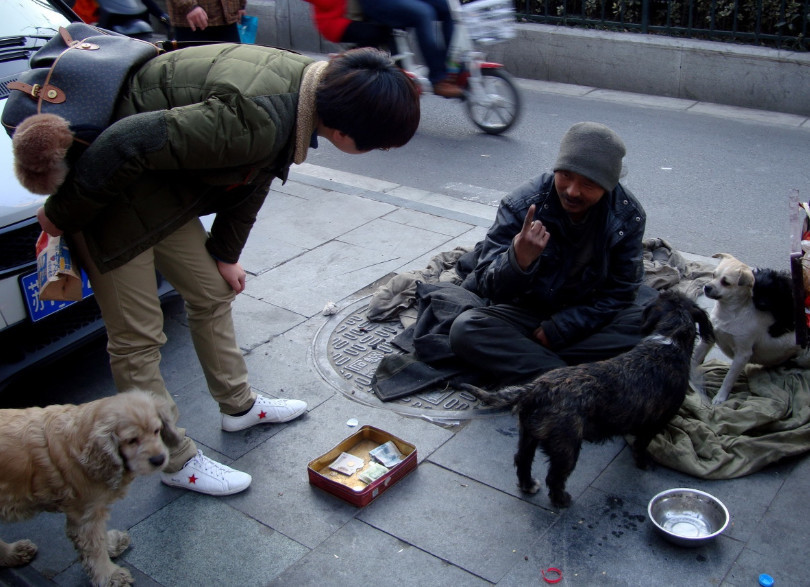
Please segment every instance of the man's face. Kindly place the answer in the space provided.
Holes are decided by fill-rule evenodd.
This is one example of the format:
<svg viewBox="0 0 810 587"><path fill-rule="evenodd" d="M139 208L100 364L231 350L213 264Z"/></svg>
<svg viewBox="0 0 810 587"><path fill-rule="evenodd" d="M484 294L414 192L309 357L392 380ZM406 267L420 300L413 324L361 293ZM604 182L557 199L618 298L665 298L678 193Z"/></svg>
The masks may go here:
<svg viewBox="0 0 810 587"><path fill-rule="evenodd" d="M605 189L581 174L565 170L555 171L555 186L563 209L568 213L572 220L577 221L581 220L589 209L597 203L605 194Z"/></svg>

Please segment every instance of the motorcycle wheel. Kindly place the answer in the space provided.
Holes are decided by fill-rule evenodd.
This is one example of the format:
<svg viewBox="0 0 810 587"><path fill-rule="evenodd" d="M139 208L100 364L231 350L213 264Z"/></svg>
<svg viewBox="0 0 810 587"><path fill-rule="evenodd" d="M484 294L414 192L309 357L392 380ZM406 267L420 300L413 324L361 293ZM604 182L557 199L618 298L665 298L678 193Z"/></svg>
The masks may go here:
<svg viewBox="0 0 810 587"><path fill-rule="evenodd" d="M481 68L482 82L481 95L468 89L465 95L465 102L468 115L475 125L488 134L500 134L511 128L518 118L521 110L521 100L516 84L512 76L501 68Z"/></svg>

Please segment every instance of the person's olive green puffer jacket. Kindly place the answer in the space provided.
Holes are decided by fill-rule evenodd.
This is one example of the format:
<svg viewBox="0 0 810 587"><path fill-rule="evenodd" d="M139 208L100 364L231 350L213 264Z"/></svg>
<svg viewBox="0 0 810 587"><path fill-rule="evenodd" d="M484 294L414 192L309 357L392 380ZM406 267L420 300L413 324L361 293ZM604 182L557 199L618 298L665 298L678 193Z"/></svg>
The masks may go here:
<svg viewBox="0 0 810 587"><path fill-rule="evenodd" d="M196 216L217 212L207 247L214 258L236 263L274 176L285 180L294 155L297 100L304 71L313 61L307 57L271 48L249 45L220 45L212 44L170 52L152 59L138 71L117 107L116 120L81 155L64 185L45 202L47 217L66 233L82 231L94 261L102 272L119 267Z"/></svg>

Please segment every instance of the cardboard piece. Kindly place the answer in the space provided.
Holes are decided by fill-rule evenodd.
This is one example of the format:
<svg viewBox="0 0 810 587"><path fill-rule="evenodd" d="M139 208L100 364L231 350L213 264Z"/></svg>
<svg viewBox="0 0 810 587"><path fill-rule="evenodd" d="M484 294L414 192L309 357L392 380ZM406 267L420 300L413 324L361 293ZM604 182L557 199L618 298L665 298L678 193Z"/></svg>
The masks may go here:
<svg viewBox="0 0 810 587"><path fill-rule="evenodd" d="M83 296L81 271L71 253L63 236L53 237L42 231L36 243L38 296L40 300L71 301L80 301Z"/></svg>

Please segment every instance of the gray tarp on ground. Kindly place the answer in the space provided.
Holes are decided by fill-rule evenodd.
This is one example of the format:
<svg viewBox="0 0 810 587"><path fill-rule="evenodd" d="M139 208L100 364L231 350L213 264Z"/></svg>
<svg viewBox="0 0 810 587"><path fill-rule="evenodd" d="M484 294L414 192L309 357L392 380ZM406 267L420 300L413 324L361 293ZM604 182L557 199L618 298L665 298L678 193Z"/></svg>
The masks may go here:
<svg viewBox="0 0 810 587"><path fill-rule="evenodd" d="M397 317L406 328L416 321L417 313L415 305L417 283L453 283L458 285L463 281L456 270L456 264L461 256L473 250L471 245L470 247L457 247L451 251L440 253L433 257L425 269L408 271L396 275L374 292L367 311L367 318L372 321L383 321Z"/></svg>
<svg viewBox="0 0 810 587"><path fill-rule="evenodd" d="M769 369L749 365L734 387L729 399L719 407L705 404L695 392L689 394L679 412L662 433L655 437L649 448L650 455L658 462L673 469L704 479L728 479L750 474L785 457L797 455L810 450L810 371L788 366ZM398 275L376 291L369 306L369 318L380 320L400 318L406 326L413 321L413 301L417 281L431 282L454 281L453 264L467 248L463 248L437 256L425 271ZM645 283L659 290L674 288L696 298L711 275L713 266L687 260L662 239L644 240ZM705 389L710 398L717 392L728 369L728 363L712 360L703 365Z"/></svg>

